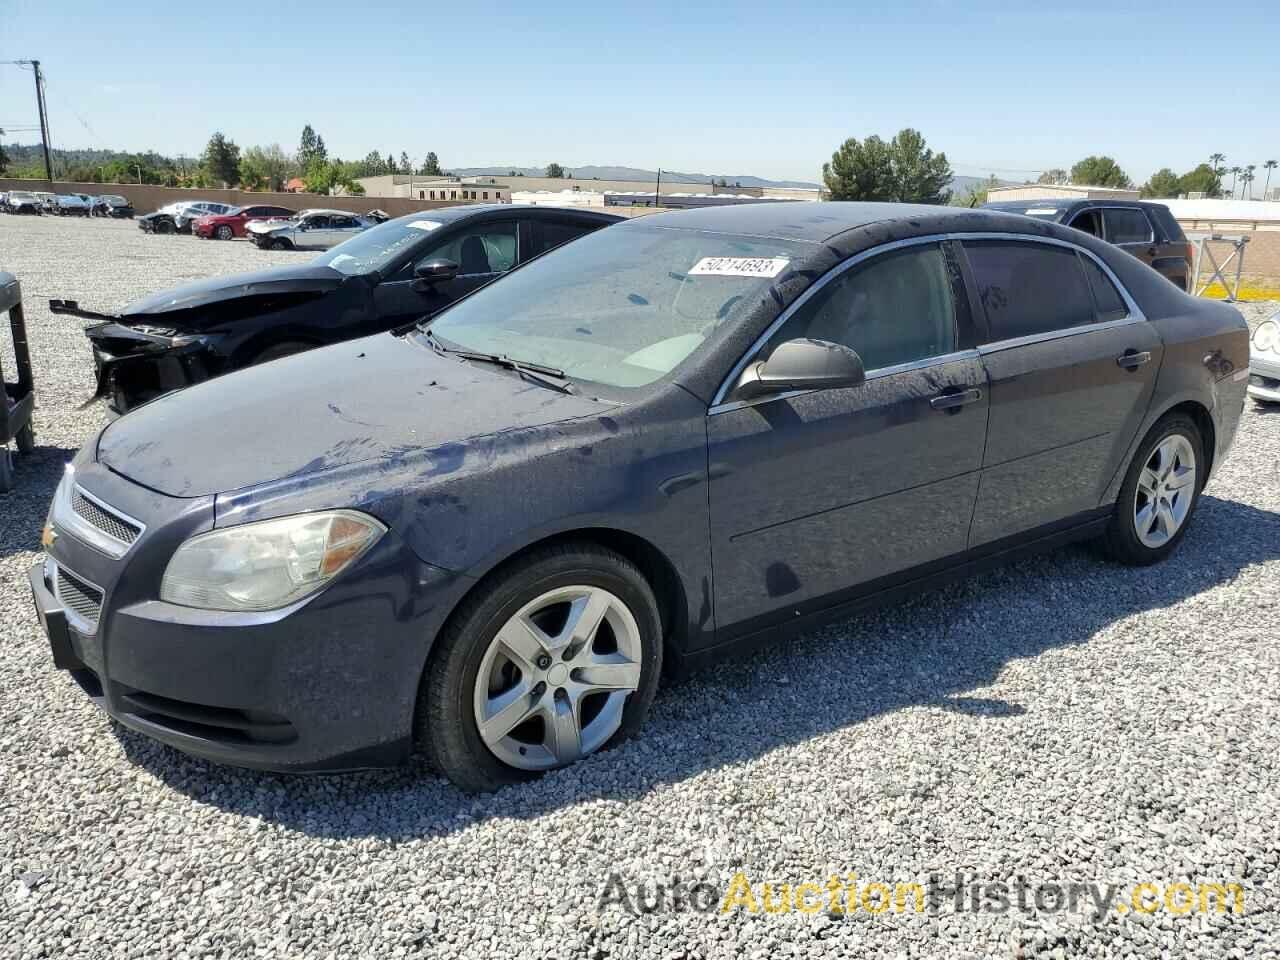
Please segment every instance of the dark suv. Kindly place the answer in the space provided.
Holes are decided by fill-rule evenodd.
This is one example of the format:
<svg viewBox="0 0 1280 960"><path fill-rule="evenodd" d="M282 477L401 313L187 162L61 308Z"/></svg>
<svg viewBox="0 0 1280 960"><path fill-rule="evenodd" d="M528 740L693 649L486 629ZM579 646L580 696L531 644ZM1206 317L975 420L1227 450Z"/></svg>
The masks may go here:
<svg viewBox="0 0 1280 960"><path fill-rule="evenodd" d="M1050 198L1042 200L1001 201L985 204L986 209L1023 214L1063 224L1096 236L1125 250L1151 266L1180 288L1190 292L1191 266L1194 262L1193 249L1170 210L1164 205L1148 201Z"/></svg>

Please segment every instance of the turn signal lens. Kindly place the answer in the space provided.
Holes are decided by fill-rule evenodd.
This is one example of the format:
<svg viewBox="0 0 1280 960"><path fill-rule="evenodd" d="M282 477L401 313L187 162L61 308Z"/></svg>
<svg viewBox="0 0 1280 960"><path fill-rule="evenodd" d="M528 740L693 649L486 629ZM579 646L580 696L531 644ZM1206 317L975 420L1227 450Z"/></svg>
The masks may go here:
<svg viewBox="0 0 1280 960"><path fill-rule="evenodd" d="M385 533L386 527L369 515L345 510L294 516L236 526L196 536L182 545L170 560L162 582L161 599L176 604L210 610L239 611L261 611L281 608L313 594L353 563Z"/></svg>

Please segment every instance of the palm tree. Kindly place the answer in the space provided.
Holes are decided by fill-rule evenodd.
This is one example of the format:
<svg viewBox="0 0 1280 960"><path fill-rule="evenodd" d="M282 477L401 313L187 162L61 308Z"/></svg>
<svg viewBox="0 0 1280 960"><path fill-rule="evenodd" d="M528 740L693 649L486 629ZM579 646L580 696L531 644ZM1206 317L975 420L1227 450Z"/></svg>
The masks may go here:
<svg viewBox="0 0 1280 960"><path fill-rule="evenodd" d="M1280 163L1273 159L1264 162L1263 166L1266 171L1266 178L1264 184L1263 200L1266 200L1269 190L1269 182L1272 170L1276 168Z"/></svg>
<svg viewBox="0 0 1280 960"><path fill-rule="evenodd" d="M1220 176L1222 172L1222 163L1226 159L1224 154L1220 153L1214 153L1210 155L1211 168L1215 176Z"/></svg>
<svg viewBox="0 0 1280 960"><path fill-rule="evenodd" d="M1234 198L1237 178L1242 172L1242 168L1239 166L1232 166L1229 170L1233 177L1231 192L1231 197Z"/></svg>
<svg viewBox="0 0 1280 960"><path fill-rule="evenodd" d="M1245 176L1242 178L1245 185L1251 184L1255 177L1254 172L1256 169L1256 164L1250 164L1245 167ZM1249 194L1249 199L1252 199L1252 191L1250 187ZM1244 199L1244 190L1242 189L1241 199Z"/></svg>

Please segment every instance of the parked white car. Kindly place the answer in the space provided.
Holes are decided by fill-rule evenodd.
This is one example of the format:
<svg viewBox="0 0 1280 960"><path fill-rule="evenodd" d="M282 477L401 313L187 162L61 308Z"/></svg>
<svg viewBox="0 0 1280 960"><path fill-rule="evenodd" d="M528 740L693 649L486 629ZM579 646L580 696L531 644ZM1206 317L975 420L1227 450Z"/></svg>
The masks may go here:
<svg viewBox="0 0 1280 960"><path fill-rule="evenodd" d="M282 221L252 221L246 225L246 236L261 249L328 249L371 227L374 223L348 211L319 209L302 210L295 218Z"/></svg>
<svg viewBox="0 0 1280 960"><path fill-rule="evenodd" d="M1258 403L1280 403L1280 312L1277 312L1257 327L1251 338L1248 392Z"/></svg>

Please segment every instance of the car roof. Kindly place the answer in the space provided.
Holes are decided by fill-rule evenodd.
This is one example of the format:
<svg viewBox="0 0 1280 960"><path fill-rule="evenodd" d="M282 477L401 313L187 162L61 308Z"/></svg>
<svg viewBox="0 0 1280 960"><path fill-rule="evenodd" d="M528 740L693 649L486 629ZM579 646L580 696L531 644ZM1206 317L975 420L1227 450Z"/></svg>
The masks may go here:
<svg viewBox="0 0 1280 960"><path fill-rule="evenodd" d="M529 206L506 204L465 204L455 206L426 209L395 218L391 222L422 220L427 219L446 225L476 217L495 218L517 216L524 218L560 218L568 214L583 220L589 220L602 223L614 223L627 218L603 211L577 207Z"/></svg>
<svg viewBox="0 0 1280 960"><path fill-rule="evenodd" d="M1027 209L1046 208L1050 207L1060 210L1070 210L1082 207L1140 207L1144 208L1161 207L1168 209L1165 204L1144 200L1133 200L1092 198L1075 198L1051 197L1017 201L995 201L983 205L983 209L999 210L1009 212L1021 212Z"/></svg>
<svg viewBox="0 0 1280 960"><path fill-rule="evenodd" d="M648 225L742 235L752 235L820 243L846 231L878 222L942 220L959 208L936 205L877 202L812 202L781 201L782 202L718 206L654 214L638 218L634 221Z"/></svg>

